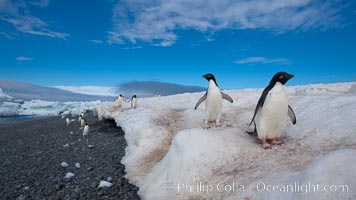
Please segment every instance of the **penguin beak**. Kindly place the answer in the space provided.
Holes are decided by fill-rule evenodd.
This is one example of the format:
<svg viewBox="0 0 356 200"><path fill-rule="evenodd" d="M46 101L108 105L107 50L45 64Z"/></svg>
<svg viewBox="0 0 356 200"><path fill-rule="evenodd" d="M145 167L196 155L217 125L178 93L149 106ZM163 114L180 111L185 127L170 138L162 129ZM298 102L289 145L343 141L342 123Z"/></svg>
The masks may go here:
<svg viewBox="0 0 356 200"><path fill-rule="evenodd" d="M294 77L294 74L290 74L290 79Z"/></svg>
<svg viewBox="0 0 356 200"><path fill-rule="evenodd" d="M203 77L208 80L208 75L206 74L201 77Z"/></svg>

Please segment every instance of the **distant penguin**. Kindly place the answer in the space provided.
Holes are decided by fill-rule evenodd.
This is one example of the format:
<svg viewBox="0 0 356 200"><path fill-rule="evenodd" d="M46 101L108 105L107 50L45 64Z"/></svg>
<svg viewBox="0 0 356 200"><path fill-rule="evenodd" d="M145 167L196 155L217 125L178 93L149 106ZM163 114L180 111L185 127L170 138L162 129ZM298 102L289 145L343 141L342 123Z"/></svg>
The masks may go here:
<svg viewBox="0 0 356 200"><path fill-rule="evenodd" d="M296 117L292 108L288 104L288 99L285 90L284 84L290 79L294 77L294 74L289 74L285 72L279 72L274 75L269 84L263 91L261 96L256 106L254 114L249 126L254 122L255 126L255 131L262 143L263 148L269 148L273 145L277 144L281 144L280 138L282 134L285 127L288 115L291 120L293 124L296 124Z"/></svg>
<svg viewBox="0 0 356 200"><path fill-rule="evenodd" d="M81 122L82 118L83 117L79 116L78 121L81 126Z"/></svg>
<svg viewBox="0 0 356 200"><path fill-rule="evenodd" d="M82 118L80 122L81 127L84 127L86 123L84 118Z"/></svg>
<svg viewBox="0 0 356 200"><path fill-rule="evenodd" d="M80 118L84 118L85 114L84 112L81 112L80 116L82 117Z"/></svg>
<svg viewBox="0 0 356 200"><path fill-rule="evenodd" d="M220 119L222 111L223 105L222 99L228 100L231 103L233 103L233 99L228 95L222 92L221 91L218 85L214 75L210 73L203 75L204 78L208 80L209 84L208 88L206 92L198 101L195 106L195 110L198 108L201 103L205 100L205 115L204 124L203 128L210 128L209 123L210 122L214 121L216 122L216 126L220 126Z"/></svg>
<svg viewBox="0 0 356 200"><path fill-rule="evenodd" d="M83 136L86 137L84 136L88 136L89 132L89 125L87 124L85 124L83 132Z"/></svg>
<svg viewBox="0 0 356 200"><path fill-rule="evenodd" d="M131 102L131 109L135 109L137 105L137 97L138 96L134 95L132 97L128 102L132 101Z"/></svg>
<svg viewBox="0 0 356 200"><path fill-rule="evenodd" d="M125 101L126 103L126 100L125 100L123 95L121 94L120 94L117 99L116 102L119 108L120 107L121 107L123 102Z"/></svg>
<svg viewBox="0 0 356 200"><path fill-rule="evenodd" d="M71 122L69 118L67 116L66 121L66 122L67 128Z"/></svg>

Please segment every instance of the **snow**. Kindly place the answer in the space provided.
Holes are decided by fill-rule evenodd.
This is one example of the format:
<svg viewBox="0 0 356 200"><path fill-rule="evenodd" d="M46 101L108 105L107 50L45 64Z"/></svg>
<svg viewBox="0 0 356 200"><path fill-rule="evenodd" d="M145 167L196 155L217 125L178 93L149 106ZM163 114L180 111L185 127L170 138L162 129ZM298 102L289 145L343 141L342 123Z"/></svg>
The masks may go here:
<svg viewBox="0 0 356 200"><path fill-rule="evenodd" d="M286 87L289 99L289 103L294 110L297 118L297 125L292 125L289 119L282 140L284 144L280 146L274 146L269 150L263 150L259 141L244 132L254 128L248 127L258 99L263 89L248 89L223 91L235 99L232 105L225 100L221 122L223 126L209 129L202 129L204 114L204 103L197 110L193 109L196 102L205 92L189 93L163 97L157 97L138 99L140 105L135 109L129 109L129 104L119 108L113 103L103 103L95 107L99 118L107 118L114 119L118 125L125 131L125 138L127 142L126 153L122 161L125 166L128 180L139 187L139 195L144 199L250 199L267 199L306 198L323 199L331 197L355 197L354 192L342 193L338 192L330 193L309 193L304 197L300 192L271 192L257 190L258 183L283 185L298 181L302 185L309 181L318 184L345 184L352 188L356 181L355 159L349 159L355 154L356 144L355 130L356 126L356 82L349 83L319 84L300 86ZM232 185L236 185L236 190L229 191Z"/></svg>
<svg viewBox="0 0 356 200"><path fill-rule="evenodd" d="M98 187L100 188L107 187L111 187L113 184L107 181L100 181L100 183Z"/></svg>
<svg viewBox="0 0 356 200"><path fill-rule="evenodd" d="M75 115L79 115L82 112L88 110L92 110L97 104L101 103L100 101L84 102L57 102L38 100L33 100L31 101L26 101L22 106L23 109L19 111L21 115L56 115L61 112L65 115L71 114Z"/></svg>
<svg viewBox="0 0 356 200"><path fill-rule="evenodd" d="M297 200L310 199L346 199L356 196L356 191L353 189L356 188L356 177L355 173L356 169L356 159L349 159L356 155L356 149L342 149L317 158L304 170L298 175L290 177L286 177L288 185L293 185L297 183L301 186L300 188L301 192L296 194L279 192L271 192L267 199L293 199ZM302 188L302 185L309 186Z"/></svg>
<svg viewBox="0 0 356 200"><path fill-rule="evenodd" d="M2 89L0 87L0 117L4 117L15 116L19 115L18 109L18 104L16 103L10 102L13 101L13 98L5 93L4 93Z"/></svg>
<svg viewBox="0 0 356 200"><path fill-rule="evenodd" d="M116 88L112 87L98 86L54 86L52 87L68 91L75 93L77 93L89 95L93 95L110 96L117 96L119 95Z"/></svg>
<svg viewBox="0 0 356 200"><path fill-rule="evenodd" d="M8 95L3 92L0 87L0 117L6 117L22 115L41 115L39 116L51 115L52 116L62 112L63 115L67 115L71 114L74 115L78 115L82 112L89 110L93 110L95 106L101 103L101 101L83 102L66 102L48 101L40 100L24 101L20 99L15 99ZM96 88L99 92L100 87Z"/></svg>
<svg viewBox="0 0 356 200"><path fill-rule="evenodd" d="M0 87L0 102L9 101L12 99L14 98L9 95L3 92L3 91Z"/></svg>
<svg viewBox="0 0 356 200"><path fill-rule="evenodd" d="M58 113L62 113L62 116L67 115L78 115L82 112L89 110L93 110L95 106L101 103L101 101L83 102L63 102L49 101L39 100L25 101L22 103L16 103L16 100L10 102L4 102L0 103L0 116L7 116L28 115L51 116L58 115ZM76 121L73 118L72 121Z"/></svg>

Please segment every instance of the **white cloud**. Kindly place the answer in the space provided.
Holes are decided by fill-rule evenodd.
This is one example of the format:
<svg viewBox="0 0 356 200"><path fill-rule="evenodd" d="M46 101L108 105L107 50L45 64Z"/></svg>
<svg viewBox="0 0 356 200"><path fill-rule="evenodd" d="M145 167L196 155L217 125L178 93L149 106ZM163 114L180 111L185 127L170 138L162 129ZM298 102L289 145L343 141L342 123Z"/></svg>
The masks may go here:
<svg viewBox="0 0 356 200"><path fill-rule="evenodd" d="M33 60L33 58L23 56L20 56L16 57L16 60L19 61L26 61Z"/></svg>
<svg viewBox="0 0 356 200"><path fill-rule="evenodd" d="M95 44L103 44L105 43L101 40L91 40L89 41Z"/></svg>
<svg viewBox="0 0 356 200"><path fill-rule="evenodd" d="M8 39L13 39L13 36L8 33L4 32L0 32L0 36L2 36Z"/></svg>
<svg viewBox="0 0 356 200"><path fill-rule="evenodd" d="M140 49L143 47L141 46L135 46L131 47L125 47L121 49L128 50Z"/></svg>
<svg viewBox="0 0 356 200"><path fill-rule="evenodd" d="M291 63L288 59L284 58L274 58L258 57L247 57L249 58L239 59L241 60L237 60L233 63L240 64L249 64L254 63L271 64L291 64Z"/></svg>
<svg viewBox="0 0 356 200"><path fill-rule="evenodd" d="M72 92L77 93L90 95L94 95L111 96L117 96L116 88L112 87L98 86L54 86L52 87L56 88Z"/></svg>
<svg viewBox="0 0 356 200"><path fill-rule="evenodd" d="M303 0L295 1L281 0L267 1L253 0L249 1L213 0L182 0L178 1L174 0L157 0L153 1L139 0L121 0L114 6L112 20L113 26L108 35L110 43L135 43L139 41L147 42L159 46L169 46L174 44L177 39L177 30L196 30L210 35L219 30L228 29L240 30L245 29L265 29L270 30L276 33L281 33L293 30L326 29L340 25L341 19L340 11L342 2L338 1L323 1Z"/></svg>
<svg viewBox="0 0 356 200"><path fill-rule="evenodd" d="M55 31L51 30L46 22L40 19L29 14L30 13L26 3L21 1L14 3L8 0L0 0L0 20L7 22L13 25L17 31L28 34L45 36L54 38L67 39L69 36L69 34ZM35 2L36 6L44 7L48 6L48 1L31 1L27 3L32 4Z"/></svg>
<svg viewBox="0 0 356 200"><path fill-rule="evenodd" d="M36 6L43 8L48 7L50 0L35 0L27 2L31 5Z"/></svg>

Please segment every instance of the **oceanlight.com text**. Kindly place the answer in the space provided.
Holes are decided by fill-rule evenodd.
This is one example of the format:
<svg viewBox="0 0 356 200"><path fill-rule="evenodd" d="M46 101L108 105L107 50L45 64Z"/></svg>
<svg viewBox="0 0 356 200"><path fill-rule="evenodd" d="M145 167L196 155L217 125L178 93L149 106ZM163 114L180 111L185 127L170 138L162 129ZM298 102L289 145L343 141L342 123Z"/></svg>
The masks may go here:
<svg viewBox="0 0 356 200"><path fill-rule="evenodd" d="M310 193L327 192L334 193L336 192L345 193L349 192L349 186L345 184L345 185L339 184L341 185L333 184L320 184L308 182L306 183L294 182L290 184L270 184L263 182L252 183L248 185L240 184L237 182L233 182L229 183L221 182L213 184L209 184L201 181L198 181L192 184L179 182L177 186L177 192L186 192L191 193L189 192L200 193L212 193L216 192L221 193L249 192L266 192L270 193L274 192L297 193L305 194Z"/></svg>
<svg viewBox="0 0 356 200"><path fill-rule="evenodd" d="M330 192L332 193L337 192L346 193L350 190L349 189L348 185L323 184L312 184L311 182L305 183L307 184L302 184L298 182L294 182L293 184L267 184L263 182L258 182L255 187L258 192L294 192L304 194L310 193L325 192Z"/></svg>

